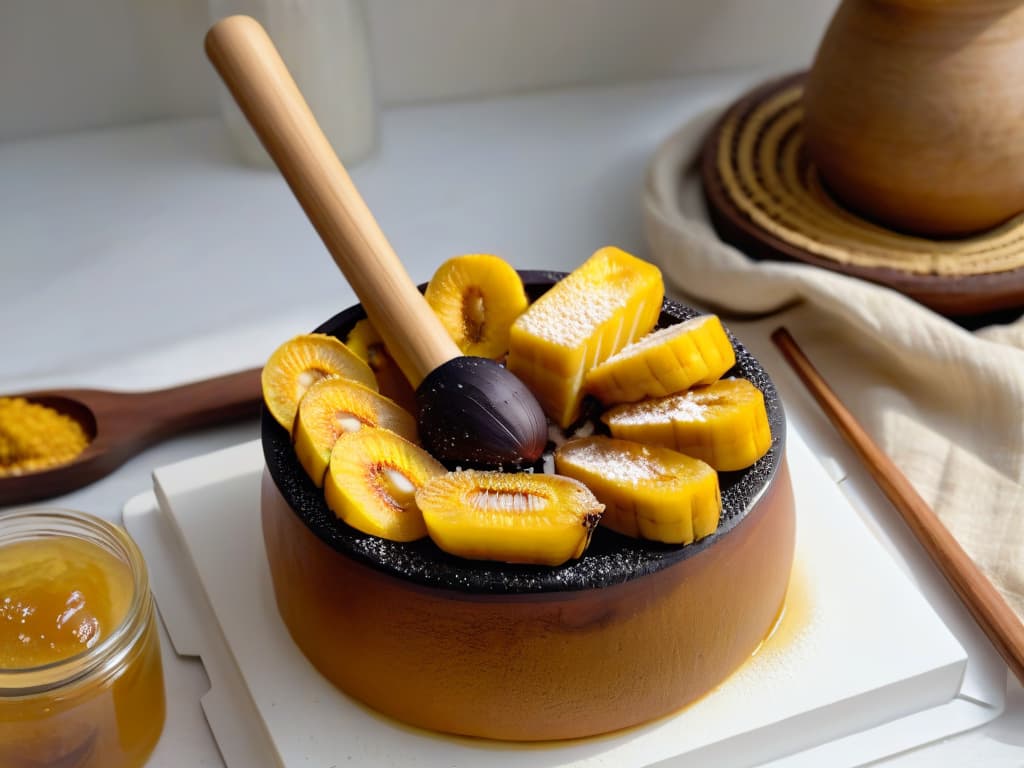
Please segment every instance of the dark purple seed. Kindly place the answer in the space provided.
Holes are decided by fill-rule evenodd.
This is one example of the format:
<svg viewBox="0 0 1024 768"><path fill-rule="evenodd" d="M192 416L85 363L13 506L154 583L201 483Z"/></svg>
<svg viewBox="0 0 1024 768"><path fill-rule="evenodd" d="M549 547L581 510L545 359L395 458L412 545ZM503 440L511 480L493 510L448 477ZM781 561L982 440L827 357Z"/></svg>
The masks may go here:
<svg viewBox="0 0 1024 768"><path fill-rule="evenodd" d="M443 463L462 462L476 466L495 467L504 464L518 466L532 463L539 458L547 442L547 424L545 416L535 397L520 380L495 361L477 357L457 357L438 367L423 380L416 391L419 433L424 448Z"/></svg>

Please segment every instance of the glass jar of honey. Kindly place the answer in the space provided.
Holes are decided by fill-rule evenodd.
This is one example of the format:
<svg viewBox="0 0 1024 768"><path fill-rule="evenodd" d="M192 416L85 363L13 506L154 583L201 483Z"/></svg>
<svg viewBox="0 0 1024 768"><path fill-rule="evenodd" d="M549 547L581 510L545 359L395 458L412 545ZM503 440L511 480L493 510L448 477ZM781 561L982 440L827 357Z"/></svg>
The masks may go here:
<svg viewBox="0 0 1024 768"><path fill-rule="evenodd" d="M59 510L25 510L0 516L0 767L33 768L44 765L71 768L131 768L143 765L160 737L165 717L164 686L155 608L142 555L123 529L89 514Z"/></svg>

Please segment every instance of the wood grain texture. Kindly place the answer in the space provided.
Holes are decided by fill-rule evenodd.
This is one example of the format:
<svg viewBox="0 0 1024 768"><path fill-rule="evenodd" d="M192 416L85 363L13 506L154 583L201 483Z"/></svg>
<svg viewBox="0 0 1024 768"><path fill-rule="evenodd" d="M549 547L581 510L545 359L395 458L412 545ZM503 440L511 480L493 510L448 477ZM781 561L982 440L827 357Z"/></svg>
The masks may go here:
<svg viewBox="0 0 1024 768"><path fill-rule="evenodd" d="M90 443L76 459L54 468L0 479L0 507L61 495L90 483L108 474L149 445L176 434L257 415L262 402L261 369L256 368L166 389L140 393L85 389L47 390L12 395L50 407L77 420L90 438Z"/></svg>
<svg viewBox="0 0 1024 768"><path fill-rule="evenodd" d="M772 334L773 341L842 436L860 457L880 488L893 505L1017 678L1024 684L1024 625L1010 607L900 470L872 439L846 408L804 354L790 334L782 327Z"/></svg>
<svg viewBox="0 0 1024 768"><path fill-rule="evenodd" d="M1021 0L988 0L984 2L921 2L917 0L843 0L820 45L808 78L804 100L808 153L832 189L847 206L898 230L931 236L959 236L992 228L1024 210L1024 11Z"/></svg>
<svg viewBox="0 0 1024 768"><path fill-rule="evenodd" d="M620 729L670 714L712 690L753 654L775 625L785 600L795 548L795 505L788 468L784 459L741 523L699 553L649 574L631 573L625 557L616 574L623 582L540 594L472 594L456 583L450 588L424 586L359 561L319 539L288 504L268 472L263 474L260 518L277 608L295 643L318 671L347 694L398 721L426 729L490 739L529 741L581 738Z"/></svg>
<svg viewBox="0 0 1024 768"><path fill-rule="evenodd" d="M287 182L410 383L416 387L429 372L461 353L415 286L319 126L268 35L256 21L246 16L231 16L216 23L206 36L205 51Z"/></svg>

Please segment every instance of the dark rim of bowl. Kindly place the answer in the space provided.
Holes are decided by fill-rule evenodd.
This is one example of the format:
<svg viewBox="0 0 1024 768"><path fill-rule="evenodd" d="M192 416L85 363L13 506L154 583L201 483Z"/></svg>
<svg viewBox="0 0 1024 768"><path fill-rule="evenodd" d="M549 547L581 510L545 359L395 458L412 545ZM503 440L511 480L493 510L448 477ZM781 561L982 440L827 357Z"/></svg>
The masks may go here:
<svg viewBox="0 0 1024 768"><path fill-rule="evenodd" d="M716 533L686 546L661 544L628 538L599 526L582 558L557 567L521 565L469 560L445 554L428 539L405 543L389 541L356 530L336 518L324 501L323 492L314 485L297 461L288 432L263 407L261 432L264 454L268 470L283 498L305 525L330 548L380 572L426 587L456 591L465 594L528 594L564 592L611 586L654 573L703 552L740 525L769 486L783 459L785 440L785 413L773 383L758 361L729 333L738 362L725 376L749 379L764 395L773 443L767 454L746 470L720 473L723 511ZM354 324L366 316L359 304L337 314L314 330L344 339ZM520 270L528 294L533 301L566 273ZM664 303L658 327L677 323L700 314L697 310L667 299Z"/></svg>

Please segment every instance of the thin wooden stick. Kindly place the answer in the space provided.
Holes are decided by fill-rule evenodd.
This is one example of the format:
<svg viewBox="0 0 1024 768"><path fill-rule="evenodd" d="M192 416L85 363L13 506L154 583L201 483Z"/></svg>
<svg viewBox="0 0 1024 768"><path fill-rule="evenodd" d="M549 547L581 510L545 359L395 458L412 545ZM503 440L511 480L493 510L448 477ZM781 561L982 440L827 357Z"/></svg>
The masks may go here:
<svg viewBox="0 0 1024 768"><path fill-rule="evenodd" d="M770 337L842 436L861 458L879 487L899 512L906 523L1017 678L1024 685L1024 625L1001 595L971 559L901 471L871 438L842 403L804 354L785 328L778 328Z"/></svg>

